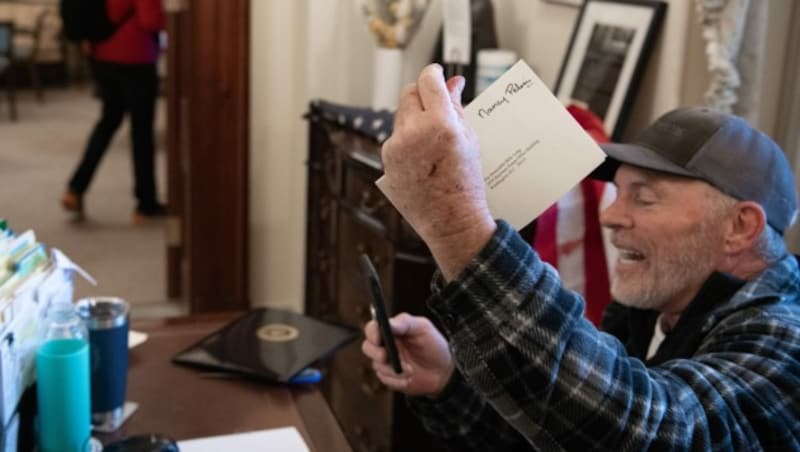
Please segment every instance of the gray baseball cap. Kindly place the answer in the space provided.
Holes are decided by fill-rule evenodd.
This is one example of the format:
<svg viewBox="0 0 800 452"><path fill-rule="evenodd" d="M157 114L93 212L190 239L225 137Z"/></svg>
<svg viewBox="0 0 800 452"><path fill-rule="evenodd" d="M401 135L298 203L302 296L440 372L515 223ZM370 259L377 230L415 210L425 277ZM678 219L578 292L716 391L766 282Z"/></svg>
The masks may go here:
<svg viewBox="0 0 800 452"><path fill-rule="evenodd" d="M797 196L794 178L789 164L781 148L767 136L749 125L745 120L736 116L701 107L687 107L674 110L663 115L641 133L633 143L603 144L602 148L607 155L606 161L591 175L596 178L611 181L620 162L657 171L704 180L730 196L740 200L754 201L760 204L766 213L768 223L781 234L793 223L797 208Z"/></svg>

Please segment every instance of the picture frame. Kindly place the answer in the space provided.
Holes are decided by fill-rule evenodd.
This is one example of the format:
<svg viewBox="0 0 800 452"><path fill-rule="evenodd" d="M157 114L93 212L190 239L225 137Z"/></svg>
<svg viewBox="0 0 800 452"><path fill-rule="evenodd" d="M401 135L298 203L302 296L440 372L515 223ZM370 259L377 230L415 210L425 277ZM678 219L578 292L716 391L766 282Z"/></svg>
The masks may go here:
<svg viewBox="0 0 800 452"><path fill-rule="evenodd" d="M663 1L637 0L586 0L581 7L553 93L566 104L576 104L593 112L602 120L606 131L613 141L619 141L622 137L631 108L642 76L665 15L667 4Z"/></svg>

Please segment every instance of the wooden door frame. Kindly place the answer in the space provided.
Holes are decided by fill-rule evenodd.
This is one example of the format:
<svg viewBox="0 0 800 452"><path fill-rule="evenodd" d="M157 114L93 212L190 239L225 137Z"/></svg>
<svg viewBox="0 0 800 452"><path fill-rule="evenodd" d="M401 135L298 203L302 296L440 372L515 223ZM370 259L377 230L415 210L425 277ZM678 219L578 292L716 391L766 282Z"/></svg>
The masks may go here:
<svg viewBox="0 0 800 452"><path fill-rule="evenodd" d="M249 305L249 75L250 71L249 34L250 0L197 0L183 1L181 10L169 14L170 42L172 53L168 55L168 132L169 200L171 217L167 256L168 290L187 301L192 313L214 312L247 309Z"/></svg>

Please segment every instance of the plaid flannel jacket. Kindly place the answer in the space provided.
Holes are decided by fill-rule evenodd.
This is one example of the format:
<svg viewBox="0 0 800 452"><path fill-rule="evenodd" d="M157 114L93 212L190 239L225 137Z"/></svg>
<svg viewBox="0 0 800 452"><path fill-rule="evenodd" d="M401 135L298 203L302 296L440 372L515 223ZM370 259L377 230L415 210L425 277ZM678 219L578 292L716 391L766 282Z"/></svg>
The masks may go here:
<svg viewBox="0 0 800 452"><path fill-rule="evenodd" d="M541 260L507 223L500 221L494 237L457 279L446 285L435 280L430 306L449 339L458 370L439 398L409 398L409 404L430 431L446 440L453 450L637 451L648 450L800 450L800 275L796 260L789 255L740 288L729 300L713 308L702 326L703 339L690 359L673 359L651 368L629 355L616 337L600 332L582 317L584 304L580 296L562 288L556 271Z"/></svg>

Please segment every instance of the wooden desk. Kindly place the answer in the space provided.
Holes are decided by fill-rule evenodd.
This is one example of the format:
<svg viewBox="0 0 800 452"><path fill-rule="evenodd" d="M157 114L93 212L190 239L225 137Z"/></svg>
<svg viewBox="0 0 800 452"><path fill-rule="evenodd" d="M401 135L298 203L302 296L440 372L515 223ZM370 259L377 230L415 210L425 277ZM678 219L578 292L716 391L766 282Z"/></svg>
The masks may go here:
<svg viewBox="0 0 800 452"><path fill-rule="evenodd" d="M139 408L116 433L108 435L95 435L104 443L130 435L151 432L163 433L177 440L291 426L296 427L312 451L320 452L337 451L351 451L340 428L317 387L298 388L243 380L205 377L197 370L172 364L170 360L178 352L224 324L222 317L205 316L152 322L134 322L133 328L148 333L149 337L145 343L131 350L128 378L127 399L139 403Z"/></svg>

